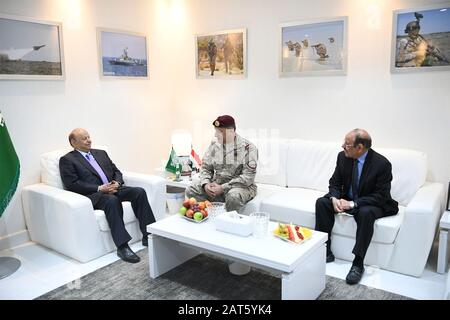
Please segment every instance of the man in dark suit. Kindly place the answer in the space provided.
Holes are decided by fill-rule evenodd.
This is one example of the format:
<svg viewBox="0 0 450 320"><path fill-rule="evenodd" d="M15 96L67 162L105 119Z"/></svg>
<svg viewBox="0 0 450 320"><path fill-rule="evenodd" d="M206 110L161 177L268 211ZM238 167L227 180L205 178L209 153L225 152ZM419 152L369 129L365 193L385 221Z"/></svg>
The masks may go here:
<svg viewBox="0 0 450 320"><path fill-rule="evenodd" d="M134 253L128 245L131 238L124 226L122 201L130 201L134 212L139 222L140 228L143 235L142 244L148 247L148 233L145 229L147 225L153 223L155 219L148 201L145 190L139 187L128 187L124 185L122 174L104 150L91 149L91 140L89 134L86 130L79 128L73 130L69 136L69 141L74 150L61 157L59 164L61 178L66 188L70 191L87 196L92 202L94 209L103 210L109 225L114 243L117 247L117 254L122 260L133 263L139 262L140 258Z"/></svg>
<svg viewBox="0 0 450 320"><path fill-rule="evenodd" d="M356 242L352 252L355 256L352 266L346 278L347 284L355 284L359 282L364 272L363 261L371 241L374 230L375 219L398 214L398 203L392 199L390 193L392 177L392 167L390 162L383 156L371 149L372 141L370 136L364 129L354 129L345 136L345 140L342 146L344 150L338 154L336 168L329 182L329 193L316 201L316 230L328 233L326 262L332 262L335 258L331 250L331 233L335 220L335 214L345 212L352 215L357 222Z"/></svg>

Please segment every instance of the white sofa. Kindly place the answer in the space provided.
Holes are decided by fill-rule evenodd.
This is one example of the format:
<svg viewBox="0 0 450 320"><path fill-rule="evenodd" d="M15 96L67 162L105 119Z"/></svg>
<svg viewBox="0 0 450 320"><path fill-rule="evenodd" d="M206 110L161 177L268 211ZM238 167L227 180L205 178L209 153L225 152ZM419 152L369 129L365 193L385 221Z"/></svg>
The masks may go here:
<svg viewBox="0 0 450 320"><path fill-rule="evenodd" d="M33 241L79 261L86 262L101 256L116 249L114 245L104 211L100 210L94 210L90 199L82 195L64 190L59 171L59 158L72 149L61 149L41 155L41 183L24 187L22 191L22 200L26 223L30 236ZM165 183L163 178L149 175L122 171L125 184L131 186L138 186L145 189L156 220L163 218L165 213ZM142 236L130 202L123 202L125 227L132 237L130 243L141 240ZM97 148L107 150L103 146Z"/></svg>
<svg viewBox="0 0 450 320"><path fill-rule="evenodd" d="M399 213L394 216L378 219L375 224L373 238L365 259L365 264L409 275L421 276L425 266L433 241L440 216L444 206L445 194L443 183L426 182L427 168L427 158L425 154L417 151L401 149L382 149L375 146L374 150L384 155L390 160L393 168L393 178L391 192L392 197L399 202ZM259 162L256 180L258 187L257 196L243 208L243 213L248 214L255 211L265 211L270 213L272 220L290 222L311 228L315 228L315 204L317 199L328 192L328 183L336 164L337 154L342 150L339 143L328 143L300 140L268 140L254 140L259 150ZM332 250L337 258L351 261L354 257L351 252L355 242L356 224L353 217L343 214L338 214L332 234Z"/></svg>

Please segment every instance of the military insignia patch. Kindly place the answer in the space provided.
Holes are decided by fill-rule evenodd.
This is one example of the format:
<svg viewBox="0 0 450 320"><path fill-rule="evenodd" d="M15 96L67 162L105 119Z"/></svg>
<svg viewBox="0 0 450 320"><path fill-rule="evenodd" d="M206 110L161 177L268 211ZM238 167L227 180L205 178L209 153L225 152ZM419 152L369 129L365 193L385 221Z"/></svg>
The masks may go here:
<svg viewBox="0 0 450 320"><path fill-rule="evenodd" d="M214 123L214 126L219 127L220 125L220 123L217 119Z"/></svg>
<svg viewBox="0 0 450 320"><path fill-rule="evenodd" d="M255 170L256 170L257 166L257 162L254 160L250 160L252 161L247 162L247 165L250 169Z"/></svg>

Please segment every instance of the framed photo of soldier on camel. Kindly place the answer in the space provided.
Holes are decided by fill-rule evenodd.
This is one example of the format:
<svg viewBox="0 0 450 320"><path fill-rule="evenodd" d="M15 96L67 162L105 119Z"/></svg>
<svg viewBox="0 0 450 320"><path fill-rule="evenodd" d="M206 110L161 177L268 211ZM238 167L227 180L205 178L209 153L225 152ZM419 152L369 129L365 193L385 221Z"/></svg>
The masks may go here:
<svg viewBox="0 0 450 320"><path fill-rule="evenodd" d="M391 73L417 72L441 70L450 70L450 2L444 2L439 5L410 9L397 10L393 12L393 23L391 57Z"/></svg>
<svg viewBox="0 0 450 320"><path fill-rule="evenodd" d="M348 17L335 17L333 18L308 20L297 22L284 23L280 25L279 70L280 77L299 76L324 75L345 75L347 68L347 31Z"/></svg>
<svg viewBox="0 0 450 320"><path fill-rule="evenodd" d="M246 77L247 73L247 42L246 29L237 29L233 30L228 30L205 34L195 35L195 54L196 78L201 79L242 79Z"/></svg>

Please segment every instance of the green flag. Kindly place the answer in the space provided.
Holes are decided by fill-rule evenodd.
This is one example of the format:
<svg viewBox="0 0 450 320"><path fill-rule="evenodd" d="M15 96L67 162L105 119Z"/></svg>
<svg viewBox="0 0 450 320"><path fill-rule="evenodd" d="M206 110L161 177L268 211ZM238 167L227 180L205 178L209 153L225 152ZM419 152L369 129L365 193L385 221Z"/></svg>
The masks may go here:
<svg viewBox="0 0 450 320"><path fill-rule="evenodd" d="M0 184L0 217L1 217L16 190L19 178L20 166L19 160L11 140L4 120L0 111Z"/></svg>
<svg viewBox="0 0 450 320"><path fill-rule="evenodd" d="M169 159L167 163L165 168L166 170L167 171L175 174L177 169L177 164L176 159L177 161L177 156L172 145L172 147Z"/></svg>

